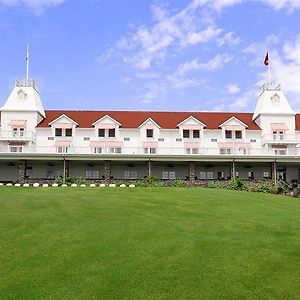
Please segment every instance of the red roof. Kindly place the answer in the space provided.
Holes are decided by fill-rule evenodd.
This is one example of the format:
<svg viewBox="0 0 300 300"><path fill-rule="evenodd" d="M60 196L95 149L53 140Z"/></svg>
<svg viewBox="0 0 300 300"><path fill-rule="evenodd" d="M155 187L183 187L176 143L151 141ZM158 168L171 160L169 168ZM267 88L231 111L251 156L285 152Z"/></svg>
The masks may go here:
<svg viewBox="0 0 300 300"><path fill-rule="evenodd" d="M210 112L157 112L135 111L74 111L52 110L48 110L46 113L46 118L37 127L48 127L48 124L57 118L64 114L79 124L79 128L91 128L93 123L106 115L111 117L122 124L122 128L137 128L145 121L149 118L153 119L162 129L176 129L177 124L192 116L206 125L206 129L218 129L221 124L232 117L235 117L247 125L249 130L261 130L256 123L252 121L253 113L232 113Z"/></svg>

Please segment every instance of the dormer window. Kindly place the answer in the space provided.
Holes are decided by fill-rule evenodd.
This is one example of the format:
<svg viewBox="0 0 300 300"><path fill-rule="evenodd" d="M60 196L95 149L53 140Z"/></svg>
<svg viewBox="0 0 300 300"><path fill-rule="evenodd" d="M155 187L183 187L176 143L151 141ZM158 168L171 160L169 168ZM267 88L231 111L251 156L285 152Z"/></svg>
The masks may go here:
<svg viewBox="0 0 300 300"><path fill-rule="evenodd" d="M58 137L62 137L62 128L55 128L55 136Z"/></svg>
<svg viewBox="0 0 300 300"><path fill-rule="evenodd" d="M239 131L235 131L235 138L238 139L242 139L242 131L238 130Z"/></svg>
<svg viewBox="0 0 300 300"><path fill-rule="evenodd" d="M115 128L111 128L110 130L109 128L108 136L112 138L113 137L115 137Z"/></svg>
<svg viewBox="0 0 300 300"><path fill-rule="evenodd" d="M228 130L225 130L225 135L226 139L232 139L232 131Z"/></svg>
<svg viewBox="0 0 300 300"><path fill-rule="evenodd" d="M189 138L190 136L190 131L186 129L183 129L183 138Z"/></svg>
<svg viewBox="0 0 300 300"><path fill-rule="evenodd" d="M72 128L67 128L65 131L65 136L68 137L72 137Z"/></svg>
<svg viewBox="0 0 300 300"><path fill-rule="evenodd" d="M98 137L105 137L105 129L101 128L102 129L98 129Z"/></svg>
<svg viewBox="0 0 300 300"><path fill-rule="evenodd" d="M200 130L193 130L193 138L195 138L199 139L200 137Z"/></svg>
<svg viewBox="0 0 300 300"><path fill-rule="evenodd" d="M154 129L146 129L146 137L149 138L153 138L154 135L153 130Z"/></svg>

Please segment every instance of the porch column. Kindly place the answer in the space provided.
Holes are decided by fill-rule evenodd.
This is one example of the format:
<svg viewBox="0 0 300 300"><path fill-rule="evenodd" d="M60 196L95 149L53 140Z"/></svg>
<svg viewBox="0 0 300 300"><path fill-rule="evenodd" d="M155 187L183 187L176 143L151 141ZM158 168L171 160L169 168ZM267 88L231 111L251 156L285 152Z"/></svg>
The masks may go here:
<svg viewBox="0 0 300 300"><path fill-rule="evenodd" d="M277 162L275 161L271 163L271 169L272 179L276 185L277 181Z"/></svg>
<svg viewBox="0 0 300 300"><path fill-rule="evenodd" d="M68 178L69 176L69 161L64 159L63 164L63 184L65 184L67 176Z"/></svg>
<svg viewBox="0 0 300 300"><path fill-rule="evenodd" d="M235 162L234 159L231 163L231 179L235 179L236 177L236 173Z"/></svg>
<svg viewBox="0 0 300 300"><path fill-rule="evenodd" d="M24 184L25 183L26 169L26 160L20 160L19 162L18 173L19 177L18 180L20 184Z"/></svg>
<svg viewBox="0 0 300 300"><path fill-rule="evenodd" d="M106 181L110 181L111 177L111 161L109 160L104 162L105 164L104 168L105 170L105 175L104 173L105 179Z"/></svg>
<svg viewBox="0 0 300 300"><path fill-rule="evenodd" d="M195 162L191 161L189 163L189 180L190 184L194 185L195 183L195 179L196 169Z"/></svg>
<svg viewBox="0 0 300 300"><path fill-rule="evenodd" d="M152 162L150 159L148 162L148 176L151 176L152 174Z"/></svg>

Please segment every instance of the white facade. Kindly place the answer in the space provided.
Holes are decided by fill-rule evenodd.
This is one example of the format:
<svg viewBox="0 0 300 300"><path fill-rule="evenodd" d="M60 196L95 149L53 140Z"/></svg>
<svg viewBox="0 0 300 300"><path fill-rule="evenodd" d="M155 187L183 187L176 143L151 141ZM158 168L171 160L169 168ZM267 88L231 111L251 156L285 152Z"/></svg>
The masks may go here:
<svg viewBox="0 0 300 300"><path fill-rule="evenodd" d="M165 179L184 179L194 176L199 179L217 179L238 176L245 178L252 178L251 172L256 172L255 178L270 178L272 172L286 180L299 179L300 133L297 121L299 116L291 108L280 86L263 86L255 111L247 121L237 117L238 113L232 113L215 126L210 118L222 118L221 114L207 113L206 122L194 114L182 113L186 117L180 118L180 113L164 113L168 119L162 124L149 115L134 127L129 127L131 119L122 123L121 118L115 118L108 113L99 118L93 119L93 113L88 114L91 119L88 127L81 124L87 121L77 112L76 118L72 118L73 113L63 111L56 113L55 118L47 116L54 113L44 110L35 81L18 81L11 94L1 109L0 150L0 161L1 166L0 180L13 181L20 173L19 160L26 161L25 172L27 177L40 178L49 178L60 176L63 168L65 177L65 160L69 161L69 175L102 179L107 177L107 161L114 167L109 168L110 177L119 179L142 178L150 174ZM172 123L174 114L178 120L177 124ZM190 161L197 167L191 171ZM276 172L270 167L270 163L275 164ZM118 112L119 117L130 113ZM242 170L238 170L238 166L246 165ZM267 164L263 168L260 164Z"/></svg>

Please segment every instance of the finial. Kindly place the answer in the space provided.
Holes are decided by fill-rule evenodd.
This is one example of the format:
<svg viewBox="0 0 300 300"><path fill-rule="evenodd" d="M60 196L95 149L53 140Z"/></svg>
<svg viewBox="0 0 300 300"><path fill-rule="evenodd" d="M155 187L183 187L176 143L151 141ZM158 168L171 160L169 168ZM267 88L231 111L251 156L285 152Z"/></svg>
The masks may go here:
<svg viewBox="0 0 300 300"><path fill-rule="evenodd" d="M30 55L29 50L29 44L27 44L26 55L26 81L30 80L29 79L29 53Z"/></svg>

